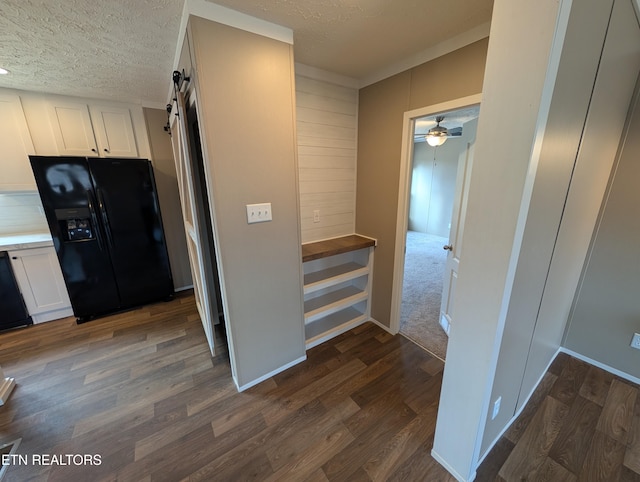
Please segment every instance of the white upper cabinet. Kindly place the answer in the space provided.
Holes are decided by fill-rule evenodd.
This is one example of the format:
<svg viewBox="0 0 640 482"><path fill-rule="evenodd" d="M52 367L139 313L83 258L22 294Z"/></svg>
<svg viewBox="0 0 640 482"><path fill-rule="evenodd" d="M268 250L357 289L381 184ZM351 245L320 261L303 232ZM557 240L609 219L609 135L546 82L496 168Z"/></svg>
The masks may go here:
<svg viewBox="0 0 640 482"><path fill-rule="evenodd" d="M88 107L87 104L58 101L50 103L48 107L51 126L56 142L58 150L60 155L83 156L97 156L98 152Z"/></svg>
<svg viewBox="0 0 640 482"><path fill-rule="evenodd" d="M28 155L35 152L22 108L19 96L11 93L0 93L0 147L0 164L2 168L2 174L0 178L0 191L25 191L35 190L35 181L29 164Z"/></svg>
<svg viewBox="0 0 640 482"><path fill-rule="evenodd" d="M130 110L127 108L123 108L112 106L104 106L96 105L90 107L90 112L100 156L107 157L139 157Z"/></svg>
<svg viewBox="0 0 640 482"><path fill-rule="evenodd" d="M74 103L56 99L49 102L48 108L51 125L59 155L114 157L135 157L139 156L130 110L125 107L94 105L89 105L82 103Z"/></svg>

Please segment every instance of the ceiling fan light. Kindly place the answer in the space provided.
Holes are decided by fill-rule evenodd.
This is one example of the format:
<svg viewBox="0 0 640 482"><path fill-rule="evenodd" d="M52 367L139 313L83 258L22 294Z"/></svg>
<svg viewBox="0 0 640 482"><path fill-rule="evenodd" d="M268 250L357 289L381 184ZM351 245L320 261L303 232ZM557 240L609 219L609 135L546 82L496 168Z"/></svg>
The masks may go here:
<svg viewBox="0 0 640 482"><path fill-rule="evenodd" d="M436 116L436 126L430 129L425 137L426 141L430 146L435 147L442 145L446 140L448 136L448 132L447 128L440 126L440 122L445 118L442 116Z"/></svg>
<svg viewBox="0 0 640 482"><path fill-rule="evenodd" d="M437 135L431 135L429 134L425 136L426 141L430 146L434 147L441 146L447 140L447 136Z"/></svg>

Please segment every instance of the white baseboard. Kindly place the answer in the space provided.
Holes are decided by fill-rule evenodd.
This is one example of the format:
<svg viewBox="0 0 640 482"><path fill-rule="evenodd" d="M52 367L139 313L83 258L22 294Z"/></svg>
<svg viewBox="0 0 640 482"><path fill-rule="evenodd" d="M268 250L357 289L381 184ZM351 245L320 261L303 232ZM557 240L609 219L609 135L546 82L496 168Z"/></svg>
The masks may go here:
<svg viewBox="0 0 640 482"><path fill-rule="evenodd" d="M559 351L602 369L606 371L629 381L636 384L640 385L640 379L620 370L614 368L590 358L573 351L562 346Z"/></svg>
<svg viewBox="0 0 640 482"><path fill-rule="evenodd" d="M279 373L300 363L307 359L306 354L305 355L272 371L264 375L241 386L238 383L237 379L234 376L234 381L239 392L246 390L266 380Z"/></svg>
<svg viewBox="0 0 640 482"><path fill-rule="evenodd" d="M31 315L32 321L36 324L74 316L73 309L69 307L43 313Z"/></svg>
<svg viewBox="0 0 640 482"><path fill-rule="evenodd" d="M184 291L195 288L193 284L189 285L180 287L175 287L174 290L176 292Z"/></svg>
<svg viewBox="0 0 640 482"><path fill-rule="evenodd" d="M367 320L372 322L387 332L393 335L395 335L396 334L392 332L391 329L375 319L370 317L370 318Z"/></svg>
<svg viewBox="0 0 640 482"><path fill-rule="evenodd" d="M0 406L4 405L7 401L12 391L15 386L15 378L6 377L0 385Z"/></svg>
<svg viewBox="0 0 640 482"><path fill-rule="evenodd" d="M445 461L433 448L430 455L439 463L454 477L460 482L470 482L474 480L476 475L475 470L468 479L462 476Z"/></svg>

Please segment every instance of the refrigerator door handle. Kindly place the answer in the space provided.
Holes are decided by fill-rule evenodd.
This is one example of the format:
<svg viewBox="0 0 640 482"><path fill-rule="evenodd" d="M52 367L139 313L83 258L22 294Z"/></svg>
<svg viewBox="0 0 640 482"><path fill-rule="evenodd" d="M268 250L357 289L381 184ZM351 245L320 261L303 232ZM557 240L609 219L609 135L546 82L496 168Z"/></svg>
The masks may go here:
<svg viewBox="0 0 640 482"><path fill-rule="evenodd" d="M96 190L98 202L98 205L100 210L103 223L105 230L106 235L109 246L113 247L114 243L113 242L109 220L106 210L105 202L102 193L101 189L97 188Z"/></svg>
<svg viewBox="0 0 640 482"><path fill-rule="evenodd" d="M88 209L89 209L92 222L94 225L94 230L96 235L96 239L98 243L98 246L101 251L104 251L104 247L102 237L100 233L100 230L98 226L98 222L91 190L86 190L87 199L88 203Z"/></svg>

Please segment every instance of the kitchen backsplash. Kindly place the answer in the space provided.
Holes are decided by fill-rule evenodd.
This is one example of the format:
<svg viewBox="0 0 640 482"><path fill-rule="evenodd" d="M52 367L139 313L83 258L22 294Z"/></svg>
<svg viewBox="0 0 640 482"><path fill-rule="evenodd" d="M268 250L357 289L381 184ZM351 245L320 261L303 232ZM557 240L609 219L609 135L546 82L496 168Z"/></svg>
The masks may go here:
<svg viewBox="0 0 640 482"><path fill-rule="evenodd" d="M48 227L38 192L33 193L0 193L0 236L19 234L37 233L48 232Z"/></svg>

